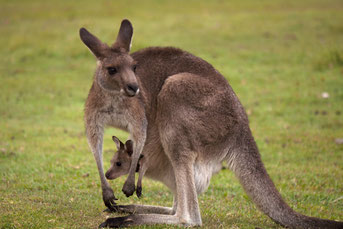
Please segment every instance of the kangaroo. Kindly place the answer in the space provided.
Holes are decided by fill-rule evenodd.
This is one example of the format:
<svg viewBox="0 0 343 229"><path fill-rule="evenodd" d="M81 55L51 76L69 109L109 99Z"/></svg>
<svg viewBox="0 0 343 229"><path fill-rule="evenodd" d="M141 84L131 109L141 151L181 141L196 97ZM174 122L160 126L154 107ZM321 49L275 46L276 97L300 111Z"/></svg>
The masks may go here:
<svg viewBox="0 0 343 229"><path fill-rule="evenodd" d="M117 152L115 152L113 157L111 160L111 165L105 174L106 178L110 180L113 180L121 176L125 175L129 173L129 169L132 162L132 141L128 140L125 144L120 141L117 137L113 136L112 139L115 143L117 147ZM135 214L140 213L149 214L153 213L158 214L172 214L172 209L168 208L159 207L144 205L146 206L138 205L117 205L116 212L125 213ZM136 172L140 173L139 174L137 185L136 194L140 199L142 192L142 180L144 175L146 171L149 167L149 161L145 160L146 157L142 154L141 154L138 162ZM111 212L110 209L105 209L104 212Z"/></svg>
<svg viewBox="0 0 343 229"><path fill-rule="evenodd" d="M93 83L87 99L85 112L86 130L90 147L94 154L101 180L104 200L115 212L119 206L115 206L113 193L104 175L101 155L103 131L105 126L115 126L129 131L133 144L132 160L126 181L123 188L125 194L132 195L135 189L134 178L139 156L143 152L149 164L146 175L165 184L173 192L174 199L173 208L154 206L135 205L135 213L124 217L109 218L99 227L120 227L149 224L171 224L185 226L201 226L202 222L197 195L206 190L213 174L219 170L222 162L226 161L239 180L245 190L260 210L280 225L291 228L343 228L343 222L322 219L306 216L296 212L287 205L275 187L265 168L250 129L247 115L237 96L225 78L211 65L200 58L180 49L171 47L150 47L129 54L133 30L131 23L127 20L123 20L115 43L110 47L103 43L84 28L80 29L80 35L82 40L97 58L97 67Z"/></svg>
<svg viewBox="0 0 343 229"><path fill-rule="evenodd" d="M131 24L128 20L123 20L116 40L111 47L101 42L100 40L83 28L80 29L80 36L85 45L90 49L97 59L97 67L94 76L93 83L88 95L85 106L85 113L84 117L87 137L90 148L93 153L97 166L100 177L103 200L106 206L113 211L116 209L115 197L113 191L107 181L103 169L103 162L102 153L104 128L110 126L122 129L129 132L133 141L133 150L132 161L129 174L122 190L127 196L132 195L135 190L135 170L146 139L147 123L145 108L146 101L145 100L144 91L140 91L139 86L138 79L135 75L137 63L128 53L130 50L133 31Z"/></svg>
<svg viewBox="0 0 343 229"><path fill-rule="evenodd" d="M108 180L112 180L129 173L130 166L132 162L132 156L131 158L133 151L132 146L133 144L131 140L127 140L125 144L120 141L117 137L113 136L112 139L115 143L117 147L117 153L116 151L111 161L111 165L110 167L105 174L105 175ZM147 168L144 156L145 155L141 154L137 165L136 170L139 174L136 191L137 197L141 198L142 192L142 180L144 175Z"/></svg>

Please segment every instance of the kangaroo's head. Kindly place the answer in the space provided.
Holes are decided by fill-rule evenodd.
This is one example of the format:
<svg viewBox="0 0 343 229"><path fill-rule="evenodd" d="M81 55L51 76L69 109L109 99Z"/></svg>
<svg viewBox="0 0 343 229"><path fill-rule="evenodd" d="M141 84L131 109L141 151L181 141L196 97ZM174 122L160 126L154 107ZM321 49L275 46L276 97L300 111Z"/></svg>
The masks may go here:
<svg viewBox="0 0 343 229"><path fill-rule="evenodd" d="M137 95L139 91L138 84L135 74L137 64L129 54L133 32L133 28L130 22L126 19L122 21L116 41L110 46L102 42L95 36L89 32L84 28L80 28L80 37L83 42L91 51L97 59L97 67L95 77L96 83L104 90L112 92L119 92L130 97Z"/></svg>
<svg viewBox="0 0 343 229"><path fill-rule="evenodd" d="M131 164L131 160L132 162L131 156L133 152L133 143L131 140L127 140L125 144L120 141L117 137L113 136L112 139L115 143L117 147L117 151L114 155L111 161L111 165L109 169L107 171L105 175L107 179L112 180L124 175L128 174Z"/></svg>

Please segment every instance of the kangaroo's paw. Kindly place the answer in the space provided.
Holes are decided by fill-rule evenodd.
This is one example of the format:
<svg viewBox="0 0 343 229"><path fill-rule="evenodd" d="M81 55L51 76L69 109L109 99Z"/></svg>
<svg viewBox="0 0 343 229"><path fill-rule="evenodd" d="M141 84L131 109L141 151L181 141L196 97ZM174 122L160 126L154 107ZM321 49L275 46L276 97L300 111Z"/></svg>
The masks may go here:
<svg viewBox="0 0 343 229"><path fill-rule="evenodd" d="M138 198L141 198L142 194L142 186L137 186L136 190L136 194Z"/></svg>
<svg viewBox="0 0 343 229"><path fill-rule="evenodd" d="M108 227L112 228L127 227L133 224L133 220L128 217L117 217L115 218L108 218L106 221L99 225L99 228L104 228Z"/></svg>
<svg viewBox="0 0 343 229"><path fill-rule="evenodd" d="M129 180L126 180L122 189L123 193L127 196L126 197L132 196L135 191L135 184L133 179L133 182Z"/></svg>
<svg viewBox="0 0 343 229"><path fill-rule="evenodd" d="M115 204L115 200L117 200L117 199L114 195L113 190L110 188L106 189L104 189L102 195L103 193L103 200L106 207L112 211L116 211L117 207L116 202Z"/></svg>

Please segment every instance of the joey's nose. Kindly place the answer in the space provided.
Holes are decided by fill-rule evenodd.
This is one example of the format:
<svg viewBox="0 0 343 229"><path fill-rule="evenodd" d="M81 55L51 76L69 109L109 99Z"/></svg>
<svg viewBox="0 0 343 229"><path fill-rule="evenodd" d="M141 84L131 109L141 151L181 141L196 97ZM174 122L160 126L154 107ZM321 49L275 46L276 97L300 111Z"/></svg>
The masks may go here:
<svg viewBox="0 0 343 229"><path fill-rule="evenodd" d="M131 97L136 95L139 91L139 89L137 85L133 84L128 84L126 87L126 91L127 95Z"/></svg>
<svg viewBox="0 0 343 229"><path fill-rule="evenodd" d="M110 179L110 174L108 170L105 174L105 177L108 179Z"/></svg>

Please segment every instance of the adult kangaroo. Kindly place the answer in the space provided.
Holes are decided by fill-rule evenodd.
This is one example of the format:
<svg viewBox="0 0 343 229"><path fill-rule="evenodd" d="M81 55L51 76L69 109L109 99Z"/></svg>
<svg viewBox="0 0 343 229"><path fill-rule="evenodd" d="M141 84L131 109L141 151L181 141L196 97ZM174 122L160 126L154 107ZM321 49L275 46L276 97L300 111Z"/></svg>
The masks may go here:
<svg viewBox="0 0 343 229"><path fill-rule="evenodd" d="M339 222L306 216L292 210L283 200L266 171L250 129L246 113L238 98L224 77L206 61L180 49L169 47L151 47L129 54L133 30L131 23L127 20L123 20L115 43L110 47L83 28L79 29L82 40L97 58L97 66L93 83L88 96L85 109L86 131L90 147L95 157L100 175L105 205L112 209L119 209L115 205L113 192L104 176L102 158L102 143L104 126L118 127L130 132L133 143L132 161L128 172L129 174L123 188L124 193L128 196L133 194L135 188L134 181L139 156L143 151L150 166L145 175L162 182L174 193L174 203L173 208L134 205L120 206L119 210L130 212L133 206L136 214L127 216L107 219L100 227L112 227L148 224L171 224L187 226L198 226L202 225L197 195L207 189L212 175L220 168L221 162L226 161L258 208L279 224L292 228L343 228L343 222Z"/></svg>

